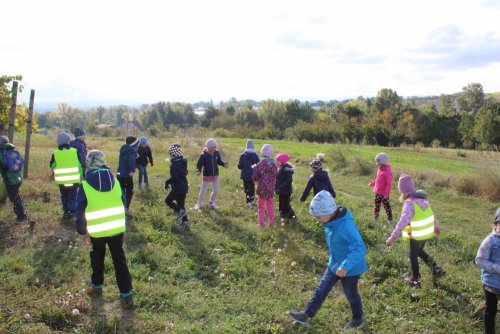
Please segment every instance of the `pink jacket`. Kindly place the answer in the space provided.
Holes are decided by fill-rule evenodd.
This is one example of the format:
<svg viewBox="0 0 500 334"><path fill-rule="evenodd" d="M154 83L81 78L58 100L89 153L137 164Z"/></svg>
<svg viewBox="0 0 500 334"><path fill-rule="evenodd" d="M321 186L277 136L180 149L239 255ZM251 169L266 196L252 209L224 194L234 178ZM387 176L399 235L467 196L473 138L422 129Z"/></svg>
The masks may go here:
<svg viewBox="0 0 500 334"><path fill-rule="evenodd" d="M373 193L384 196L389 196L391 192L393 175L392 172L391 167L388 163L387 165L381 165L378 170L376 179L370 183L370 186L374 186Z"/></svg>

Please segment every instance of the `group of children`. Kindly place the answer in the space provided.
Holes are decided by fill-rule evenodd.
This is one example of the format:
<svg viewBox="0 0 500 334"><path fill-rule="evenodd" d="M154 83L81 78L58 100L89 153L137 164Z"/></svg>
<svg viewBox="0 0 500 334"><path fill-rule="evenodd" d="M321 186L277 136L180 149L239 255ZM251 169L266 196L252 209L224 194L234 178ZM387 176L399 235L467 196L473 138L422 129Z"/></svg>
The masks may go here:
<svg viewBox="0 0 500 334"><path fill-rule="evenodd" d="M73 131L74 139L64 132L57 136L58 147L53 153L50 164L57 185L59 185L65 220L76 214L77 232L82 235L84 244L92 243L91 260L92 271L89 294L101 297L104 278L104 260L106 244L111 252L121 299L127 306L134 305L131 279L123 249L123 236L134 190L133 177L135 169L139 169L139 188L149 189L147 165L153 166L153 157L146 137L128 136L121 148L116 180L108 166L103 152L97 150L87 151L84 131L78 128ZM352 213L348 208L337 205L335 201L336 194L327 172L322 169L325 155L320 153L309 165L312 173L300 199L304 203L312 189L315 195L309 206L309 212L324 228L326 241L330 256L327 267L312 297L303 310L287 313L295 322L308 326L334 285L340 281L351 308L351 318L345 328L363 328L365 324L361 299L358 289L358 283L361 275L369 269L366 260L366 247L359 232ZM274 226L274 195L279 197L279 211L283 222L295 221L296 217L291 202L294 166L289 163L290 157L289 153L278 153L274 159L272 144L263 144L260 159L252 140L248 140L238 162L248 207L252 208L258 194L258 223L261 228L266 226L265 218L267 214L269 228ZM400 235L409 241L411 273L405 280L412 286L418 286L420 282L419 257L429 266L434 278L442 276L446 273L424 250L425 242L440 233L439 223L429 203L425 191L416 190L412 177L403 173L399 178L398 187L403 205L401 217L386 242L389 247ZM481 243L475 263L482 269L482 278L486 304L484 323L486 333L494 333L498 299L500 292L500 208L498 208L493 223L493 232ZM168 150L170 157L170 177L165 182L165 189L170 190L165 200L166 205L175 211L180 228L189 229L185 200L189 189L187 178L188 167L179 144L171 144ZM22 178L22 158L5 136L0 136L0 170L19 222L26 220L27 214L18 191ZM215 138L208 138L197 162L196 175L203 175L202 184L195 208L200 210L208 185L213 184L208 206L217 210L216 198L219 191L219 166L227 167L228 163L221 159ZM381 204L386 211L388 226L393 225L393 217L389 199L392 187L393 176L386 153L380 152L374 159L378 169L376 178L368 185L374 187L374 219L378 221ZM21 166L16 170L12 165Z"/></svg>

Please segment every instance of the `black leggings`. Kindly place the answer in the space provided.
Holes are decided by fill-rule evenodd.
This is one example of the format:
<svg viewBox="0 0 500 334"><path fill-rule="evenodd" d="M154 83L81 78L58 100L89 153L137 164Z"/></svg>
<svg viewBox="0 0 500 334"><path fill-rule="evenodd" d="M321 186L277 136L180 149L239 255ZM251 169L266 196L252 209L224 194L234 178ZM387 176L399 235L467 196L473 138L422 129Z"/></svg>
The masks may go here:
<svg viewBox="0 0 500 334"><path fill-rule="evenodd" d="M497 311L498 297L496 294L489 291L488 292L483 285L483 289L485 297L486 306L484 312L484 328L486 334L495 334L495 320Z"/></svg>
<svg viewBox="0 0 500 334"><path fill-rule="evenodd" d="M393 217L392 216L392 212L390 204L389 198L385 199L383 195L376 194L375 196L374 203L374 216L376 220L379 216L379 215L381 204L383 204L385 210L387 215L387 219L391 221L392 221Z"/></svg>

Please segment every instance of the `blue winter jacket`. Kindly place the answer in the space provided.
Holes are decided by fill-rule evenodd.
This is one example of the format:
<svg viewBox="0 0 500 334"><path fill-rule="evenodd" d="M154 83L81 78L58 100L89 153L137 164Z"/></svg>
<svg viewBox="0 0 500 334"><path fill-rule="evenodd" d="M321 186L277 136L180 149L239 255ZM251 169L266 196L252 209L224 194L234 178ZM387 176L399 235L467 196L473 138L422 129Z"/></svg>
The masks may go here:
<svg viewBox="0 0 500 334"><path fill-rule="evenodd" d="M138 145L132 146L126 144L121 147L119 155L119 160L117 174L117 178L126 178L130 176L135 172L135 165L137 154Z"/></svg>
<svg viewBox="0 0 500 334"><path fill-rule="evenodd" d="M218 151L214 151L213 156L204 150L201 154L198 160L196 168L196 172L201 172L203 168L203 176L215 176L219 175L218 165L225 166L226 162L222 160Z"/></svg>
<svg viewBox="0 0 500 334"><path fill-rule="evenodd" d="M334 219L324 224L326 241L330 254L328 266L334 274L339 267L347 271L347 277L360 275L368 270L366 258L366 248L353 217L352 213L346 207L338 207L338 214Z"/></svg>
<svg viewBox="0 0 500 334"><path fill-rule="evenodd" d="M114 186L115 180L111 171L107 168L95 168L91 169L86 172L85 179L91 187L92 186L96 190L100 191L105 192L112 190ZM85 211L87 204L87 199L82 184L80 184L77 196L76 221L77 232L81 235L87 234L87 223L85 217ZM125 195L122 189L122 200L125 205L126 202Z"/></svg>
<svg viewBox="0 0 500 334"><path fill-rule="evenodd" d="M69 146L74 148L77 149L78 155L82 163L82 167L85 172L86 167L86 163L87 149L86 143L78 139L74 139L70 141Z"/></svg>
<svg viewBox="0 0 500 334"><path fill-rule="evenodd" d="M241 170L240 177L240 179L248 181L252 181L252 177L253 171L252 165L256 165L260 160L255 150L245 150L240 156L237 166L237 168Z"/></svg>
<svg viewBox="0 0 500 334"><path fill-rule="evenodd" d="M152 152L149 145L142 147L140 144L137 151L138 155L136 161L139 165L146 166L148 165L148 160L151 165L153 165L153 159Z"/></svg>

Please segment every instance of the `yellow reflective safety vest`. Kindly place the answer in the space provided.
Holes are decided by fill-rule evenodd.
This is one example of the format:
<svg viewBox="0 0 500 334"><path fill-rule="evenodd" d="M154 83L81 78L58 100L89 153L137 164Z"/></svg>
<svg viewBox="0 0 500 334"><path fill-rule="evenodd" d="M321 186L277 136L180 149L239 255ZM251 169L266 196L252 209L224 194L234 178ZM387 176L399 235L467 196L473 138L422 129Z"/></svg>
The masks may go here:
<svg viewBox="0 0 500 334"><path fill-rule="evenodd" d="M434 215L432 209L430 205L424 210L415 202L413 202L414 210L414 214L411 221L409 225L404 228L402 232L402 236L404 240L411 238L417 240L425 240L434 237Z"/></svg>
<svg viewBox="0 0 500 334"><path fill-rule="evenodd" d="M76 183L80 183L81 172L81 167L80 163L78 159L78 154L76 148L68 148L70 149L56 150L54 152L54 158L56 166L53 170L56 184L61 185L71 185Z"/></svg>
<svg viewBox="0 0 500 334"><path fill-rule="evenodd" d="M126 228L125 219L125 208L122 199L122 192L120 184L115 177L114 181L114 185L111 191L103 192L96 190L85 181L82 181L83 189L87 198L87 206L85 210L85 216L87 223L87 230L89 235L94 238L109 237L124 233Z"/></svg>

